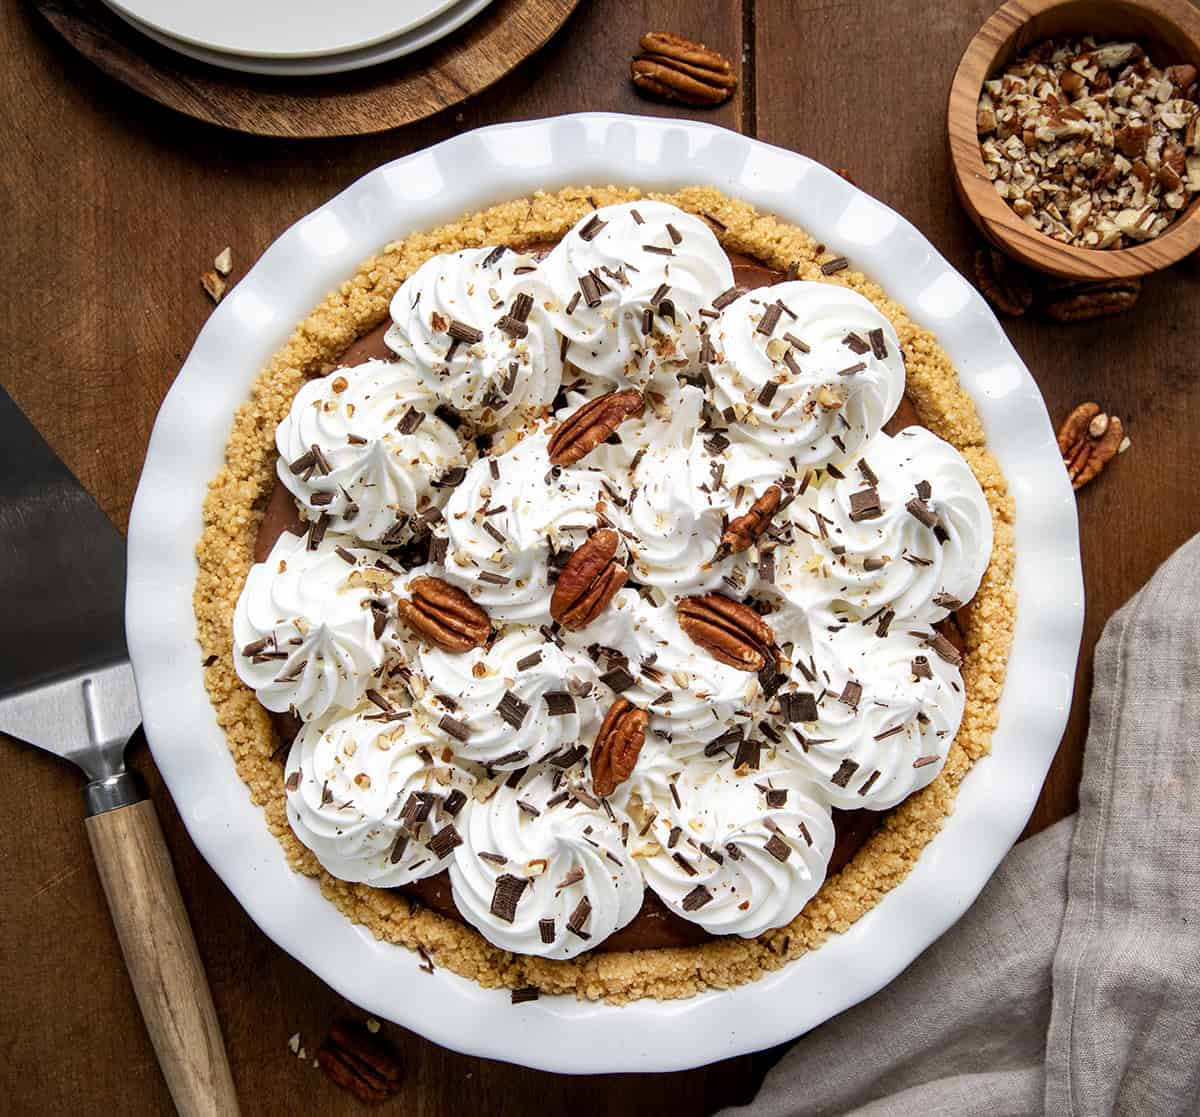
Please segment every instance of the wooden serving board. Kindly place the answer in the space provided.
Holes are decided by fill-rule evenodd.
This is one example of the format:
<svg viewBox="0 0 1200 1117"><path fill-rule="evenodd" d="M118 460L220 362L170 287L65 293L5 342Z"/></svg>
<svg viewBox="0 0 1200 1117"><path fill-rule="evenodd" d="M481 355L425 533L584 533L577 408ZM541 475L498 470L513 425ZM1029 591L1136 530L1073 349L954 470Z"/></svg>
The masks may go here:
<svg viewBox="0 0 1200 1117"><path fill-rule="evenodd" d="M252 134L296 138L329 137L373 133L389 130L430 116L488 88L542 46L559 29L581 0L496 0L478 16L441 41L411 55L350 73L313 77L267 77L221 69L180 55L139 33L98 0L35 0L35 6L58 33L109 76L174 110L218 126Z"/></svg>

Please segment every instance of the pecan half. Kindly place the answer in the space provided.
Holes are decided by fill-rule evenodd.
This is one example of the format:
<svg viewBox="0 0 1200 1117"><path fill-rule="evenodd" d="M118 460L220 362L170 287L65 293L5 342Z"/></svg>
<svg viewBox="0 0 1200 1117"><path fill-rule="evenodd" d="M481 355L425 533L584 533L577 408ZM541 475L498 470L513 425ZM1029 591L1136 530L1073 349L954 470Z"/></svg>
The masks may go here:
<svg viewBox="0 0 1200 1117"><path fill-rule="evenodd" d="M316 1055L318 1064L334 1084L352 1093L361 1103L373 1104L382 1102L398 1093L403 1075L403 1069L397 1052L381 1036L371 1034L363 1025L355 1023L335 1023Z"/></svg>
<svg viewBox="0 0 1200 1117"><path fill-rule="evenodd" d="M731 97L737 86L732 64L723 56L701 44L668 32L651 32L642 36L639 43L642 52L632 60L631 77L634 85L643 92L664 99L700 106L720 105Z"/></svg>
<svg viewBox="0 0 1200 1117"><path fill-rule="evenodd" d="M1088 283L1048 283L1043 299L1043 309L1050 318L1062 322L1079 322L1120 313L1130 309L1137 303L1141 289L1141 279L1135 277Z"/></svg>
<svg viewBox="0 0 1200 1117"><path fill-rule="evenodd" d="M594 533L571 555L559 576L551 600L550 609L552 617L565 628L572 630L582 628L597 618L627 579L627 570L614 559L620 536L613 529L603 529Z"/></svg>
<svg viewBox="0 0 1200 1117"><path fill-rule="evenodd" d="M591 769L594 792L601 796L611 795L619 784L629 778L633 771L644 743L648 722L647 712L634 706L627 700L619 696L608 711L598 733L591 752Z"/></svg>
<svg viewBox="0 0 1200 1117"><path fill-rule="evenodd" d="M974 268L976 285L985 298L1002 314L1012 317L1022 316L1029 308L1033 300L1032 285L1025 270L992 247L986 246L975 251Z"/></svg>
<svg viewBox="0 0 1200 1117"><path fill-rule="evenodd" d="M563 466L574 464L610 437L625 419L642 415L645 406L642 394L635 389L626 389L601 396L587 402L559 425L548 442L549 459L553 464Z"/></svg>
<svg viewBox="0 0 1200 1117"><path fill-rule="evenodd" d="M485 645L490 634L491 626L488 614L462 590L439 578L419 576L410 583L411 599L397 600L397 613L413 631L441 649L450 652L462 652Z"/></svg>
<svg viewBox="0 0 1200 1117"><path fill-rule="evenodd" d="M772 517L780 507L782 496L782 489L776 485L772 485L755 501L747 512L731 521L724 532L715 557L720 559L732 554L744 552L761 536L768 526Z"/></svg>
<svg viewBox="0 0 1200 1117"><path fill-rule="evenodd" d="M1096 402L1080 404L1069 416L1058 433L1058 443L1073 489L1077 490L1097 476L1113 458L1127 446L1121 418L1104 413Z"/></svg>
<svg viewBox="0 0 1200 1117"><path fill-rule="evenodd" d="M715 592L699 596L684 598L677 606L678 623L687 635L719 661L740 670L758 673L775 656L775 641L773 632L763 619L749 606Z"/></svg>

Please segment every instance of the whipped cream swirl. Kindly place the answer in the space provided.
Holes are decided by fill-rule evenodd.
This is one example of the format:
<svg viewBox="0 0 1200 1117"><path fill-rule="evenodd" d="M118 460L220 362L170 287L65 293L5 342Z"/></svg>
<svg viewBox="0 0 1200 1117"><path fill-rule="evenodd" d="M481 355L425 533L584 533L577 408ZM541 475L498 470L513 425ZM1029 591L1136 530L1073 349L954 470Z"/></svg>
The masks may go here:
<svg viewBox="0 0 1200 1117"><path fill-rule="evenodd" d="M502 420L534 417L548 406L559 389L562 373L559 346L550 317L528 288L538 268L533 257L502 248L485 247L432 257L402 284L391 301L392 325L385 336L388 346L414 368L428 392L486 429Z"/></svg>
<svg viewBox="0 0 1200 1117"><path fill-rule="evenodd" d="M570 648L591 649L602 671L600 682L606 686L617 681L622 696L651 715L648 740L675 741L678 748L690 754L698 753L719 737L730 733L730 743L719 750L733 756L738 748L735 740L766 708L758 676L722 664L693 642L680 628L673 604L656 606L631 589L623 589L593 624L562 636Z"/></svg>
<svg viewBox="0 0 1200 1117"><path fill-rule="evenodd" d="M826 477L811 490L812 504L825 529L808 540L820 563L801 576L829 599L830 606L863 615L887 611L897 623L913 619L936 622L975 596L991 554L993 541L992 515L979 483L957 449L922 427L910 427L891 438L881 433L869 443L860 462L841 479ZM863 516L863 502L879 508Z"/></svg>
<svg viewBox="0 0 1200 1117"><path fill-rule="evenodd" d="M462 740L456 742L457 755L497 770L521 768L592 736L598 723L594 664L585 656L568 654L533 628L513 629L490 646L457 655L426 646L418 654L418 669L424 681L416 702L432 724L448 715L463 726Z"/></svg>
<svg viewBox="0 0 1200 1117"><path fill-rule="evenodd" d="M550 293L546 301L555 328L569 343L567 357L569 364L612 385L668 388L674 384L675 374L697 364L702 344L700 309L734 285L732 268L716 237L702 220L665 203L645 200L603 207L581 219L543 261L540 278Z"/></svg>
<svg viewBox="0 0 1200 1117"><path fill-rule="evenodd" d="M327 870L340 879L393 888L445 870L473 804L471 776L461 768L438 763L443 745L409 711L398 708L393 716L384 715L376 705L367 704L352 712L335 710L304 726L290 749L285 771L287 814L293 830Z"/></svg>
<svg viewBox="0 0 1200 1117"><path fill-rule="evenodd" d="M447 541L443 576L469 593L497 622L521 622L535 626L549 622L549 560L553 550L574 550L596 526L598 513L607 506L602 474L581 464L564 469L550 465L545 429L537 429L505 453L474 463L448 502L436 534Z"/></svg>
<svg viewBox="0 0 1200 1117"><path fill-rule="evenodd" d="M659 424L663 436L649 444L633 471L629 499L617 515L632 557L631 574L636 580L672 595L692 594L729 586L742 591L750 578L751 559L747 553L716 558L726 521L742 514L765 489L779 480L782 469L770 456L752 446L734 444L718 432L698 431L702 394L696 388L686 388L678 395L680 409L667 425Z"/></svg>
<svg viewBox="0 0 1200 1117"><path fill-rule="evenodd" d="M891 324L866 298L844 287L809 281L792 281L753 291L726 305L712 333L717 356L711 367L714 405L721 413L731 408L737 419L733 430L749 440L796 461L798 468L815 468L852 458L894 413L904 394L905 372L899 341Z"/></svg>
<svg viewBox="0 0 1200 1117"><path fill-rule="evenodd" d="M531 768L523 775L497 786L489 798L475 803L467 823L464 845L456 850L450 873L454 900L462 916L496 946L521 953L565 960L596 945L634 918L643 903L643 878L623 844L620 826L583 787L580 767L564 770L548 764Z"/></svg>
<svg viewBox="0 0 1200 1117"><path fill-rule="evenodd" d="M835 839L830 810L806 775L791 768L772 768L739 777L730 764L680 763L672 756L662 755L639 780L631 781L613 807L628 814L632 824L630 843L647 884L671 910L713 934L752 937L793 920L823 882Z"/></svg>
<svg viewBox="0 0 1200 1117"><path fill-rule="evenodd" d="M372 360L356 367L339 369L305 384L295 398L289 413L276 429L277 475L300 505L306 520L328 515L330 529L369 542L402 543L409 519L445 499L434 483L452 469L466 465L462 447L455 431L434 413L437 402L408 362Z"/></svg>
<svg viewBox="0 0 1200 1117"><path fill-rule="evenodd" d="M337 706L348 710L356 706L385 662L385 640L393 627L390 620L393 574L374 565L380 553L355 546L350 538L327 535L313 551L308 548L309 537L282 532L265 563L253 565L238 601L234 618L234 666L241 680L255 690L259 702L271 712L293 711L306 722Z"/></svg>
<svg viewBox="0 0 1200 1117"><path fill-rule="evenodd" d="M875 625L851 624L818 645L814 659L823 688L803 680L784 688L779 697L781 729L793 760L819 784L825 797L837 807L888 809L928 784L940 771L963 716L965 697L959 669L929 645L935 635L930 629L927 640L900 629L880 638ZM938 642L953 657L949 644Z"/></svg>

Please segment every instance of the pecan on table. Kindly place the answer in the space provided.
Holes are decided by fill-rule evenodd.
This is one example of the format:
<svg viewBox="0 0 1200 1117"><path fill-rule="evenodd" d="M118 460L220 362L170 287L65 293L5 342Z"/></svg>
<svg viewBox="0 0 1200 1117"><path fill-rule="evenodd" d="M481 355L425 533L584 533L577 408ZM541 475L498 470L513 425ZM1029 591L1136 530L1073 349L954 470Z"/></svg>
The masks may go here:
<svg viewBox="0 0 1200 1117"><path fill-rule="evenodd" d="M766 529L781 503L783 494L779 485L771 485L751 506L747 512L731 521L723 534L715 556L719 560L729 555L743 552L756 542Z"/></svg>
<svg viewBox="0 0 1200 1117"><path fill-rule="evenodd" d="M1021 317L1031 306L1033 299L1033 287L1028 275L1022 267L994 248L985 245L975 252L974 269L976 286L992 306L1001 313L1010 317Z"/></svg>
<svg viewBox="0 0 1200 1117"><path fill-rule="evenodd" d="M352 1093L361 1103L372 1104L383 1102L398 1093L403 1075L403 1069L397 1052L380 1036L371 1034L364 1025L346 1022L334 1024L316 1056L318 1064L334 1084Z"/></svg>
<svg viewBox="0 0 1200 1117"><path fill-rule="evenodd" d="M775 640L773 632L763 619L749 606L716 592L685 598L676 606L680 626L691 639L720 662L747 672L760 672L775 655Z"/></svg>
<svg viewBox="0 0 1200 1117"><path fill-rule="evenodd" d="M732 64L725 57L701 44L668 32L651 32L642 36L639 42L641 52L631 62L631 82L642 92L663 99L698 106L713 106L721 104L731 97L737 86Z"/></svg>
<svg viewBox="0 0 1200 1117"><path fill-rule="evenodd" d="M1127 448L1123 424L1119 417L1105 414L1096 402L1080 404L1069 416L1058 433L1058 443L1073 489L1077 490L1097 476L1115 456Z"/></svg>
<svg viewBox="0 0 1200 1117"><path fill-rule="evenodd" d="M646 711L633 706L628 700L618 697L607 712L592 748L591 759L592 780L595 793L600 796L608 796L631 775L645 741L648 719Z"/></svg>
<svg viewBox="0 0 1200 1117"><path fill-rule="evenodd" d="M431 577L417 577L410 584L411 599L397 600L397 613L414 632L442 650L450 652L464 652L484 645L489 638L491 627L488 614L462 590L439 578Z"/></svg>
<svg viewBox="0 0 1200 1117"><path fill-rule="evenodd" d="M553 465L566 466L576 463L615 433L620 424L628 418L642 416L645 404L641 393L635 389L626 389L601 396L587 402L561 423L548 441L549 459Z"/></svg>
<svg viewBox="0 0 1200 1117"><path fill-rule="evenodd" d="M1049 282L1042 298L1043 308L1048 317L1061 322L1078 322L1121 313L1136 305L1141 291L1141 279L1134 277L1087 283L1071 283Z"/></svg>
<svg viewBox="0 0 1200 1117"><path fill-rule="evenodd" d="M552 617L565 628L571 630L582 628L597 618L609 604L616 593L625 583L628 571L614 559L620 537L615 530L605 528L597 531L572 553L560 574L551 598L550 609Z"/></svg>

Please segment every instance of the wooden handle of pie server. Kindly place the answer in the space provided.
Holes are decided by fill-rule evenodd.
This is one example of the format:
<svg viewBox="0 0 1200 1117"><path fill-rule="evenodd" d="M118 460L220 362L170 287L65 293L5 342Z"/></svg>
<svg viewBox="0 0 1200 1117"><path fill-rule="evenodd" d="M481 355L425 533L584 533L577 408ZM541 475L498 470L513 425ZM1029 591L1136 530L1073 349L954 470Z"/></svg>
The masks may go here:
<svg viewBox="0 0 1200 1117"><path fill-rule="evenodd" d="M153 804L149 799L91 816L86 821L88 836L139 1005L169 1089L180 1117L238 1117L238 1104L219 1026L206 977Z"/></svg>

